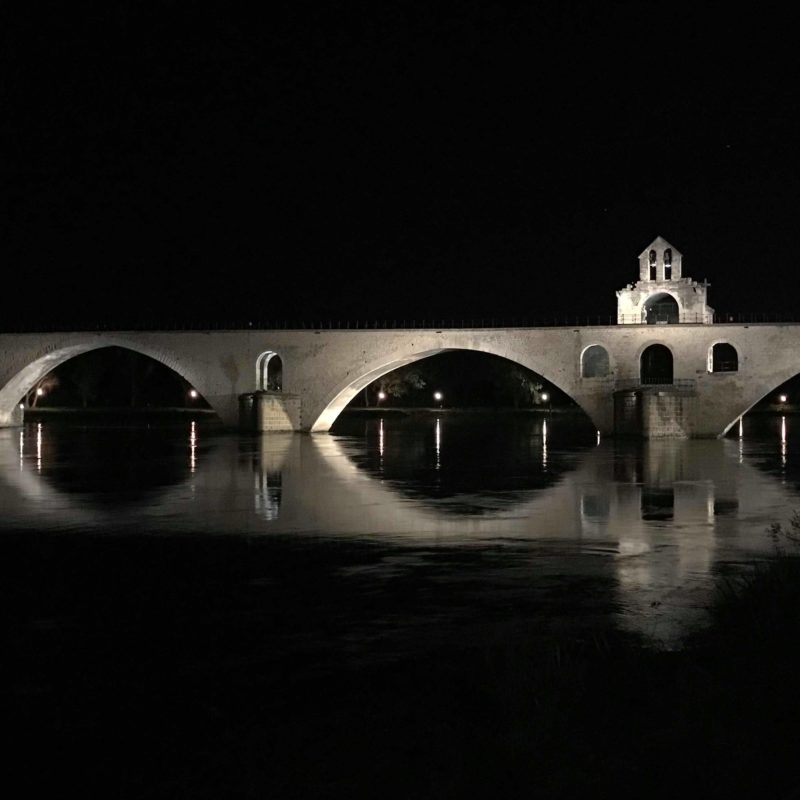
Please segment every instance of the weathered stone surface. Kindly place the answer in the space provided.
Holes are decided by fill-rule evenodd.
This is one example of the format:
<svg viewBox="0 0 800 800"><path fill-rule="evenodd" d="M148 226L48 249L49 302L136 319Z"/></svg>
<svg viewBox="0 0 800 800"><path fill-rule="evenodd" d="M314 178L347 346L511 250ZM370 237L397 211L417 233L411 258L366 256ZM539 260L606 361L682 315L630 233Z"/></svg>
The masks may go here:
<svg viewBox="0 0 800 800"><path fill-rule="evenodd" d="M709 324L713 322L713 309L707 305L707 282L700 283L682 274L682 254L668 242L659 236L639 255L639 266L640 280L617 291L618 305L617 324L641 324L648 321L648 311L654 301L671 299L676 305L677 318L675 322L686 323Z"/></svg>

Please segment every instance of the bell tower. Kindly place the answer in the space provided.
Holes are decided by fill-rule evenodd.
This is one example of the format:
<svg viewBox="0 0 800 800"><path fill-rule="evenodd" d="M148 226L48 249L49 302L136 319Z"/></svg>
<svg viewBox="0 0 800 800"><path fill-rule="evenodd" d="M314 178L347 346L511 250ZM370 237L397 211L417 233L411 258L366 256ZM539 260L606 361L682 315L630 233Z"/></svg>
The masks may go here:
<svg viewBox="0 0 800 800"><path fill-rule="evenodd" d="M707 290L709 285L707 281L700 283L684 276L682 270L682 253L659 235L639 255L639 281L618 291L618 324L674 324L681 323L712 324L714 310L707 305Z"/></svg>

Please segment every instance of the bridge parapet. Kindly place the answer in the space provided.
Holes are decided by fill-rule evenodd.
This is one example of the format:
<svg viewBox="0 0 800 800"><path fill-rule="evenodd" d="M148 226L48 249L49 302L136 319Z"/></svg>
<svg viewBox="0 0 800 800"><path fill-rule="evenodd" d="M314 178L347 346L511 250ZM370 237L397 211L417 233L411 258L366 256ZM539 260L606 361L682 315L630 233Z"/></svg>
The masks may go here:
<svg viewBox="0 0 800 800"><path fill-rule="evenodd" d="M617 318L618 324L631 325L631 324L650 325L695 324L709 325L716 321L713 311L703 312L678 312L672 317L665 314L660 316L657 311L651 313L649 318L641 313L629 314L620 313Z"/></svg>
<svg viewBox="0 0 800 800"><path fill-rule="evenodd" d="M562 327L576 328L617 327L621 322L627 325L666 325L683 324L800 325L800 312L760 312L742 311L722 312L713 310L707 320L699 313L681 312L677 322L645 323L640 314L575 314L559 313L513 317L455 318L448 319L298 320L265 320L251 321L189 320L154 322L144 320L96 323L90 327L67 322L0 320L0 334L105 333L143 332L148 333L190 333L194 332L259 333L270 332L395 330L399 331L528 329Z"/></svg>

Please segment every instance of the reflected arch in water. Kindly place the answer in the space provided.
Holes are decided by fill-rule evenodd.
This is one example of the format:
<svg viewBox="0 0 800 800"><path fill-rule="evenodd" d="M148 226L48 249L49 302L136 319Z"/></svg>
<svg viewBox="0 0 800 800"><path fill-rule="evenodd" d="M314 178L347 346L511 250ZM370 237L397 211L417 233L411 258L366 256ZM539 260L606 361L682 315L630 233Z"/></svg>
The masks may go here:
<svg viewBox="0 0 800 800"><path fill-rule="evenodd" d="M156 513L158 508L169 508L187 495L186 487L194 484L197 469L203 465L215 445L193 421L177 426L85 427L30 423L18 429L0 429L0 504L13 518L15 506L19 505L18 515L29 516L25 509L35 509L40 523L48 519L57 529L116 530L130 525L139 531L151 512Z"/></svg>
<svg viewBox="0 0 800 800"><path fill-rule="evenodd" d="M445 353L464 352L482 353L524 368L547 381L572 400L588 418L592 419L592 413L570 394L565 387L561 374L552 373L556 367L540 354L531 353L519 358L512 358L503 353L495 352L491 346L476 346L467 348L437 348L409 354L382 362L375 366L368 366L358 377L341 382L327 399L323 409L311 426L311 432L321 432L328 431L339 415L360 391L389 373L425 359ZM596 429L599 423L593 419ZM575 370L579 370L579 365L575 364Z"/></svg>
<svg viewBox="0 0 800 800"><path fill-rule="evenodd" d="M483 516L507 512L529 501L532 496L556 484L574 469L576 455L597 446L590 420L581 421L569 414L535 414L504 414L500 420L495 414L480 411L446 415L377 416L345 415L334 426L330 435L360 472L377 479L402 497L446 515Z"/></svg>
<svg viewBox="0 0 800 800"><path fill-rule="evenodd" d="M179 440L172 430L158 427L126 426L104 428L93 426L79 428L39 423L38 428L45 428L44 438L45 452L37 471L43 481L59 492L79 498L82 505L120 509L126 506L135 507L145 499L150 503L189 480L206 448L205 437L197 432L196 423L190 422L179 427L183 434ZM32 439L30 425L25 439Z"/></svg>

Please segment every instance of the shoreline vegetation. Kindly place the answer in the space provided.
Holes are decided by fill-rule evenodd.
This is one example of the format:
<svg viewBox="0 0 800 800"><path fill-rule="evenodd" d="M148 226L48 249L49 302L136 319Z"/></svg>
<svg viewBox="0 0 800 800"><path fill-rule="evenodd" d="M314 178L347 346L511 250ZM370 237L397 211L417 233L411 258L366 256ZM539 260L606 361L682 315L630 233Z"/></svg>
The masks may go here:
<svg viewBox="0 0 800 800"><path fill-rule="evenodd" d="M445 413L452 414L536 414L540 415L553 414L569 414L581 416L585 416L584 412L578 407L557 407L553 408L539 407L525 408L503 407L494 408L490 407L411 407L391 407L371 406L369 407L356 407L344 409L341 413L350 416L368 415L370 416L393 415L405 416L439 414Z"/></svg>
<svg viewBox="0 0 800 800"><path fill-rule="evenodd" d="M165 407L148 407L144 406L128 407L38 407L24 409L23 423L42 422L121 422L132 423L157 422L170 423L192 418L203 418L209 423L220 421L214 409L207 408Z"/></svg>

